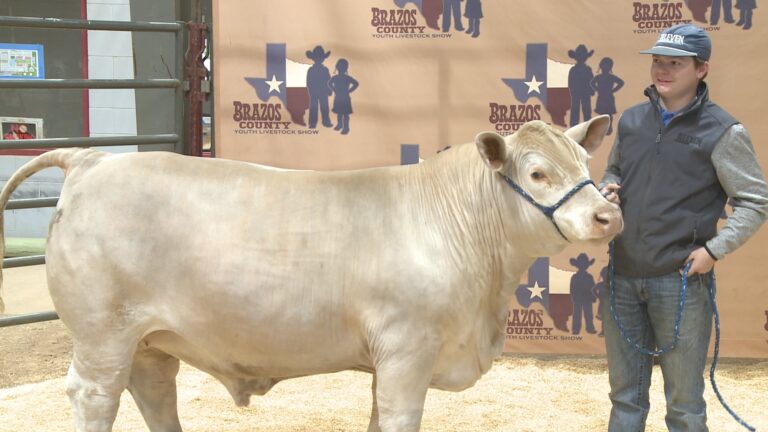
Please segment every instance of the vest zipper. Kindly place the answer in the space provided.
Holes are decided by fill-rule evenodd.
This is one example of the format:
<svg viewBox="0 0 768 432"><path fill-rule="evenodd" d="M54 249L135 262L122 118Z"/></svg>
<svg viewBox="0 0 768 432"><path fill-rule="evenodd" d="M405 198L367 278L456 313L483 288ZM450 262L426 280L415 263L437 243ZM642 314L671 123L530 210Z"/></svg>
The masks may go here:
<svg viewBox="0 0 768 432"><path fill-rule="evenodd" d="M664 127L660 112L657 106L656 115L661 123L658 130L654 143L655 147L655 154L660 156L660 144ZM645 189L645 192L643 196L643 205L638 215L638 221L643 221L645 217L645 212L642 210L646 208L650 191L650 187ZM638 247L642 250L647 250L647 246L643 240L641 233L641 227L642 223L638 223L636 227L636 239L638 239ZM650 260L643 264L643 274L644 276L650 264ZM649 171L648 185L650 185L653 174Z"/></svg>
<svg viewBox="0 0 768 432"><path fill-rule="evenodd" d="M660 144L662 136L662 132L663 128L660 128L657 134L655 141L656 150L656 154L659 155L660 153Z"/></svg>
<svg viewBox="0 0 768 432"><path fill-rule="evenodd" d="M696 244L697 246L698 236L699 219L694 219L693 230L693 237L692 244L695 248Z"/></svg>

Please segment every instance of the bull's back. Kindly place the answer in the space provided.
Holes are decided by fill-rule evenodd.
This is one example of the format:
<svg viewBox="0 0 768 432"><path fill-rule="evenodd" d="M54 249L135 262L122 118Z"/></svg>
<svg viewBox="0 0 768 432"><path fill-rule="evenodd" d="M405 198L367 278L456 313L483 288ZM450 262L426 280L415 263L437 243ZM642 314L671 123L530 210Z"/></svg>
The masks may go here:
<svg viewBox="0 0 768 432"><path fill-rule="evenodd" d="M357 356L362 349L363 327L360 318L376 284L387 283L371 273L388 260L396 260L397 251L386 252L401 226L394 222L397 210L381 183L380 174L344 173L277 172L235 162L188 158L167 154L148 153L105 157L98 164L80 172L74 170L68 176L51 230L48 254L51 293L64 320L77 321L74 311L114 313L111 307L138 311L147 318L146 332L166 329L179 333L181 338L206 340L212 352L227 352L230 357L245 358L307 355L333 347L338 356ZM83 311L83 305L71 306L86 299L91 311Z"/></svg>

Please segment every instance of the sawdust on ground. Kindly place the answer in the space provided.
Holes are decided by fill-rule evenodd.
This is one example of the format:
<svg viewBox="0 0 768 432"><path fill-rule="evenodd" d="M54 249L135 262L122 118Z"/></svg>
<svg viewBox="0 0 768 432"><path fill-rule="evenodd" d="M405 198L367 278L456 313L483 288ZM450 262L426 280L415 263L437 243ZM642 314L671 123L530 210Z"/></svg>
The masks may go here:
<svg viewBox="0 0 768 432"><path fill-rule="evenodd" d="M605 357L548 356L519 355L499 358L490 371L471 388L459 393L432 390L428 392L422 424L422 431L449 432L527 432L586 432L606 430L609 410L607 371ZM182 425L187 432L211 432L364 431L367 427L371 404L370 375L357 372L345 372L283 381L264 396L254 396L248 408L237 408L223 386L210 376L183 364L178 377L178 407ZM72 430L74 424L63 381L71 358L71 338L61 320L0 329L0 432L38 431L42 432ZM725 359L720 362L717 373L717 384L730 406L759 431L768 430L768 360ZM52 310L52 304L45 285L44 266L4 269L4 296L9 313L25 313ZM722 407L708 383L705 393L708 405L709 427L714 432L744 431ZM665 431L663 383L657 366L654 371L647 431ZM148 431L129 393L124 392L114 432Z"/></svg>
<svg viewBox="0 0 768 432"><path fill-rule="evenodd" d="M599 357L546 356L517 355L498 359L491 370L472 388L458 393L430 390L425 404L422 431L447 431L478 432L503 431L518 432L569 431L578 432L606 430L609 409L607 376L605 358ZM182 426L186 432L210 432L365 431L370 411L370 375L357 372L346 372L308 377L282 382L264 396L254 396L248 408L237 408L222 385L212 377L183 364L177 380L179 395L178 405ZM60 320L17 327L0 328L0 432L73 430L73 419L64 387L64 379L71 355L71 338ZM768 429L768 360L725 359L718 365L717 385L733 409L759 431ZM115 432L148 431L129 393L125 391L114 428ZM706 391L710 431L744 431L720 405L708 384ZM660 370L655 369L652 386L652 408L646 431L666 431L663 416L663 387Z"/></svg>

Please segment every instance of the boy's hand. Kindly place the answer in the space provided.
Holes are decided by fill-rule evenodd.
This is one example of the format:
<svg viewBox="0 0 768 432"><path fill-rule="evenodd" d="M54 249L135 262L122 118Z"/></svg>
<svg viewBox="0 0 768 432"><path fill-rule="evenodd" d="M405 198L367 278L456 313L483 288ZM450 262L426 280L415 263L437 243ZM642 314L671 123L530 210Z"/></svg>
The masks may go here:
<svg viewBox="0 0 768 432"><path fill-rule="evenodd" d="M706 250L704 247L701 247L691 252L691 253L686 260L686 263L691 262L691 266L686 276L691 276L697 274L705 274L712 270L715 263L715 261Z"/></svg>
<svg viewBox="0 0 768 432"><path fill-rule="evenodd" d="M620 185L613 183L609 183L604 186L600 191L603 195L608 201L617 205L620 205L620 199L618 194L618 190L622 187Z"/></svg>

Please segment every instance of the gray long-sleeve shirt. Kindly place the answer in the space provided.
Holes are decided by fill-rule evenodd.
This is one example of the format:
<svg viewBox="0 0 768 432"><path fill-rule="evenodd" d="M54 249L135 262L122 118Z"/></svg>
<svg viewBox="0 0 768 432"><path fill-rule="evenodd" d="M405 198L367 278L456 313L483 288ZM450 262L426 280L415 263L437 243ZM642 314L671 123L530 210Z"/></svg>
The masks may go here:
<svg viewBox="0 0 768 432"><path fill-rule="evenodd" d="M707 248L718 259L722 259L725 255L734 251L748 240L760 227L768 217L768 187L757 160L756 155L746 128L740 124L735 124L729 128L716 144L711 155L711 159L721 185L733 207L733 212L722 229L706 243ZM619 155L619 141L618 136L609 155L607 167L600 186L611 183L620 184L622 180L618 169Z"/></svg>

